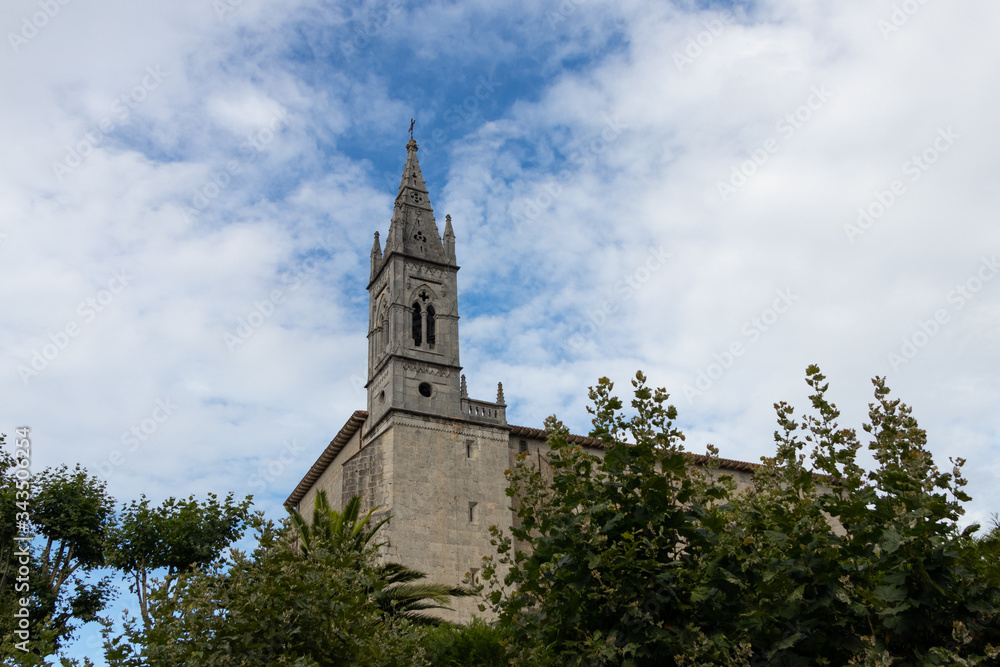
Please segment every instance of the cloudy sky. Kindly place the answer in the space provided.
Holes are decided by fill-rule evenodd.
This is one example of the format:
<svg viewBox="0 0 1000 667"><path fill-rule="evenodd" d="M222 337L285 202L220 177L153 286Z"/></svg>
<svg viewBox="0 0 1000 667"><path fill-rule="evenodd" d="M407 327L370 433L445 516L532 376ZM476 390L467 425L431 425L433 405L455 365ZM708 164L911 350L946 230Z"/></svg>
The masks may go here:
<svg viewBox="0 0 1000 667"><path fill-rule="evenodd" d="M79 462L102 475L117 498L249 492L271 515L353 410L365 407L368 256L374 231L386 232L403 162L410 117L439 225L452 214L459 261L462 360L472 396L489 399L503 381L510 423L535 426L554 412L581 434L587 432L586 387L606 374L624 391L637 368L673 394L691 450L714 442L726 457L753 461L772 451L775 401L806 404L805 366L819 363L847 425L861 428L872 395L870 377L886 375L895 395L913 406L939 464L956 455L969 460L970 521L1000 510L998 449L1000 274L998 101L1000 97L1000 7L994 1L776 0L739 3L572 0L517 2L242 0L125 1L5 0L2 8L3 172L0 178L0 427L31 426L35 467Z"/></svg>

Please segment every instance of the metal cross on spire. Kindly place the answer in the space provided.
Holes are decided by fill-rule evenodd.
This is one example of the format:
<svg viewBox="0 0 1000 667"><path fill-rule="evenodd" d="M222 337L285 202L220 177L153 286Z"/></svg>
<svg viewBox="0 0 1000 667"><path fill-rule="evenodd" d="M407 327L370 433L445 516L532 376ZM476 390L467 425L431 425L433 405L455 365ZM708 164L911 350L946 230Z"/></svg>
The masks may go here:
<svg viewBox="0 0 1000 667"><path fill-rule="evenodd" d="M411 140L413 139L413 135L415 120L411 118L409 129L409 132Z"/></svg>

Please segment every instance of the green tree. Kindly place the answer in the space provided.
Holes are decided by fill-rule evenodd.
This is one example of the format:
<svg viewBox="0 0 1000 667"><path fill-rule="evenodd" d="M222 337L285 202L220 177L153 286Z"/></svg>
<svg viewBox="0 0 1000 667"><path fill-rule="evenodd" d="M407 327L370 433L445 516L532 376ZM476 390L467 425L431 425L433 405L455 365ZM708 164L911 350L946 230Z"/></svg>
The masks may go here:
<svg viewBox="0 0 1000 667"><path fill-rule="evenodd" d="M482 576L491 589L488 598L503 625L512 631L511 649L519 665L666 664L697 636L699 629L691 623L711 593L699 580L701 572L712 568L712 552L721 524L721 511L732 489L731 481L692 467L681 445L683 434L673 425L677 410L668 404L665 390L648 388L641 372L633 381L635 414L626 420L612 383L604 377L590 391L594 428L591 434L608 445L602 458L566 441L566 428L553 417L545 422L549 433L551 481L523 455L509 476L508 495L515 499L517 519L509 537L492 528L499 557L487 560ZM514 551L511 538L531 545L528 552Z"/></svg>
<svg viewBox="0 0 1000 667"><path fill-rule="evenodd" d="M867 472L856 461L861 445L854 430L838 426L839 410L825 398L828 387L817 366L806 369L813 413L796 422L789 404L777 403L779 431L775 434L777 453L756 472L754 488L735 498L729 524L719 545L727 566L738 576L741 588L730 613L739 615L739 630L751 640L755 654L774 664L896 664L905 665L980 664L996 657L990 642L997 642L998 589L975 560L977 526L960 529L961 503L969 501L961 474L962 460L955 460L949 473L939 470L926 447L927 439L906 405L891 399L883 378L874 379L875 400L869 407L869 422L862 427L872 438L868 446L878 466Z"/></svg>
<svg viewBox="0 0 1000 667"><path fill-rule="evenodd" d="M78 466L49 468L25 481L15 478L16 462L10 452L0 447L0 642L0 659L27 665L41 665L64 646L81 623L104 620L98 616L114 594L110 577L98 575L112 567L126 574L139 598L143 620L149 620L146 612L150 572L165 571L168 589L178 575L193 567L218 561L224 549L244 533L251 499L236 504L230 495L222 503L212 494L207 501L169 499L158 507L151 507L145 498L125 508L119 521L104 482ZM22 598L28 600L30 649L27 653L17 649L15 630L21 630L14 615ZM16 542L15 537L29 529L35 537L31 542ZM28 570L27 582L16 572L22 565Z"/></svg>
<svg viewBox="0 0 1000 667"><path fill-rule="evenodd" d="M289 518L297 536L299 548L306 557L312 550L331 545L337 545L338 550L344 553L357 555L365 553L369 548L381 546L373 540L379 529L389 521L389 517L385 517L377 522L372 522L372 517L377 508L371 508L364 516L360 516L361 500L360 496L354 496L347 502L343 511L332 509L325 491L317 492L312 519L308 522L296 509L289 509Z"/></svg>
<svg viewBox="0 0 1000 667"><path fill-rule="evenodd" d="M331 508L324 495L319 495L311 522L294 513L283 529L255 517L258 545L250 555L235 549L229 559L180 573L170 587L161 582L151 587L148 599L149 624L128 623L121 638L106 633L106 659L116 667L195 665L251 666L266 665L328 666L351 665L398 666L425 665L421 619L411 620L418 612L443 605L448 587L438 587L420 596L408 569L377 564L380 545L374 537L384 521L371 524L372 511L361 517L359 499L353 499L341 513Z"/></svg>
<svg viewBox="0 0 1000 667"><path fill-rule="evenodd" d="M490 624L481 618L477 617L465 625L444 624L428 630L423 641L429 663L433 667L508 667L507 653L504 644L510 641L510 631L496 624Z"/></svg>
<svg viewBox="0 0 1000 667"><path fill-rule="evenodd" d="M986 665L998 657L1000 602L997 533L975 540L976 526L960 528L961 504L968 501L959 458L947 472L934 465L925 436L906 405L891 399L883 378L877 378L866 430L877 466L868 472L857 462L861 445L854 430L840 427L838 409L826 399L827 383L817 367L806 369L813 411L797 421L789 404L777 403L776 453L756 470L751 487L738 493L717 468L714 448L699 462L682 451L665 391L648 389L640 372L634 382L633 417L626 419L606 377L592 391L595 436L607 443L606 455L598 458L566 442L565 429L552 417L549 422L551 480L523 458L508 475L517 518L510 536L494 531L498 554L484 569L490 603L512 635L508 653L516 664L729 665ZM513 539L529 546L524 552L513 550Z"/></svg>
<svg viewBox="0 0 1000 667"><path fill-rule="evenodd" d="M87 474L80 466L48 468L20 485L14 475L15 461L8 451L0 449L0 637L0 656L24 664L43 664L43 657L57 652L73 635L80 623L94 621L113 595L109 579L95 576L105 565L105 541L114 524L114 500L107 494L104 482ZM26 654L16 648L15 622L14 615L21 599L28 599L30 651ZM36 537L30 542L17 542L14 538L28 528ZM13 575L27 559L28 581L20 580ZM18 522L17 517L25 514L28 520Z"/></svg>
<svg viewBox="0 0 1000 667"><path fill-rule="evenodd" d="M374 540L378 530L389 521L389 516L372 523L372 516L378 508L371 508L364 516L360 516L361 496L351 497L342 511L333 510L324 491L318 491L311 523L306 521L297 510L289 509L291 523L296 531L299 547L306 556L316 546L335 544L346 553L361 555L373 548L377 549L384 545ZM374 591L374 600L382 611L393 616L402 616L416 623L434 625L439 624L439 618L422 612L437 609L448 609L447 604L451 598L474 596L476 592L471 588L420 581L426 578L426 574L404 565L390 562L379 565L377 569L378 584Z"/></svg>
<svg viewBox="0 0 1000 667"><path fill-rule="evenodd" d="M991 521L991 527L988 533L975 541L971 547L968 557L982 581L993 588L1000 588L1000 516L993 514Z"/></svg>
<svg viewBox="0 0 1000 667"><path fill-rule="evenodd" d="M180 500L170 497L157 506L152 506L144 496L123 508L119 523L110 537L107 549L109 566L124 573L130 582L129 590L137 595L141 620L148 626L151 621L149 611L150 578L152 573L165 570L164 586L168 589L176 582L179 575L193 568L210 565L222 558L224 550L244 534L250 518L251 496L237 503L230 493L221 503L216 495L209 493L206 501L200 501L193 496Z"/></svg>

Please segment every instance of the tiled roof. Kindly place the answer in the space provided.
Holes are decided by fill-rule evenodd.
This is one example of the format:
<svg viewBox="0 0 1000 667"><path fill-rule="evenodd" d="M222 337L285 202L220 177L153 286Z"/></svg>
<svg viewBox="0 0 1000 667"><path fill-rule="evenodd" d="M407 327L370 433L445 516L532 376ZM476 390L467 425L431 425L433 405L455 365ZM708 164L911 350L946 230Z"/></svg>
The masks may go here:
<svg viewBox="0 0 1000 667"><path fill-rule="evenodd" d="M367 411L359 410L354 412L302 479L284 503L285 507L293 507L304 497L307 492L315 483L361 426L366 420L368 415Z"/></svg>

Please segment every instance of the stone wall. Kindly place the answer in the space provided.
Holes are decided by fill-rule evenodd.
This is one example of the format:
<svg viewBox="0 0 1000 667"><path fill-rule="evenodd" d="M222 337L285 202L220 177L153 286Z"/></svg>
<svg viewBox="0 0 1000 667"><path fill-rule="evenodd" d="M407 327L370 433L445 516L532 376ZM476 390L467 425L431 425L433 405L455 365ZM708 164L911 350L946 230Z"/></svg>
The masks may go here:
<svg viewBox="0 0 1000 667"><path fill-rule="evenodd" d="M335 509L340 509L342 505L343 483L343 464L360 450L360 428L353 435L311 488L307 491L298 505L299 511L306 520L311 521L317 492L321 490L325 491L328 500Z"/></svg>
<svg viewBox="0 0 1000 667"><path fill-rule="evenodd" d="M361 496L361 510L362 514L375 507L383 500L384 478L384 456L380 441L375 441L362 448L343 464L341 501L340 507L344 506L354 496Z"/></svg>
<svg viewBox="0 0 1000 667"><path fill-rule="evenodd" d="M464 576L481 568L482 556L496 554L490 543L489 526L496 525L509 532L511 518L504 474L508 460L508 431L501 427L456 420L394 413L380 437L385 453L384 477L391 499L392 519L380 535L389 542L384 556L388 560L399 562L427 573L429 581L453 585L460 584ZM442 613L447 620L466 621L475 613L478 600L453 600L455 611Z"/></svg>

